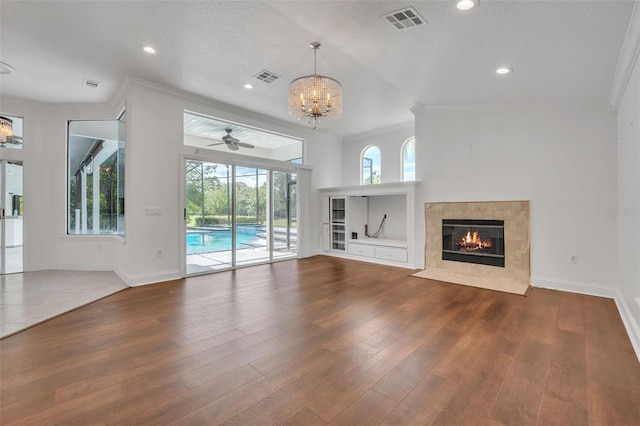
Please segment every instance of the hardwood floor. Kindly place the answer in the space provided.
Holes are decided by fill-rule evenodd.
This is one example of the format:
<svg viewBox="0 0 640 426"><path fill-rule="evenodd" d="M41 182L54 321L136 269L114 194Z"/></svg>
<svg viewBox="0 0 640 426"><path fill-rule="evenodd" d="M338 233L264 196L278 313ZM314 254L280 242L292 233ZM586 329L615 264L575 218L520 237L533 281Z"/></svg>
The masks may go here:
<svg viewBox="0 0 640 426"><path fill-rule="evenodd" d="M640 367L613 300L533 288L525 297L409 277L410 270L321 256L128 289L0 341L0 423L10 425L168 424L239 425L264 424L335 425L478 424L487 425L636 425L640 424Z"/></svg>

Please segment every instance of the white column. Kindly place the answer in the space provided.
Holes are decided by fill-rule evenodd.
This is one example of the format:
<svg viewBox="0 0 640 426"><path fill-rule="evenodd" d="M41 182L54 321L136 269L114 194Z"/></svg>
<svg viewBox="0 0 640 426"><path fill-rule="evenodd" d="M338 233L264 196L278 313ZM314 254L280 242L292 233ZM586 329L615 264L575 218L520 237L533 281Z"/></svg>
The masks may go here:
<svg viewBox="0 0 640 426"><path fill-rule="evenodd" d="M298 203L297 208L297 245L299 258L310 257L312 249L311 238L310 206L311 200L310 196L311 192L311 170L304 168L297 169L297 199ZM330 209L328 205L322 204L322 208ZM322 242L318 241L315 246L319 247ZM318 225L314 225L316 230ZM322 231L325 232L324 226Z"/></svg>
<svg viewBox="0 0 640 426"><path fill-rule="evenodd" d="M99 170L100 164L97 158L92 159L93 179L93 212L92 210L93 225L92 230L93 234L100 234L100 168Z"/></svg>

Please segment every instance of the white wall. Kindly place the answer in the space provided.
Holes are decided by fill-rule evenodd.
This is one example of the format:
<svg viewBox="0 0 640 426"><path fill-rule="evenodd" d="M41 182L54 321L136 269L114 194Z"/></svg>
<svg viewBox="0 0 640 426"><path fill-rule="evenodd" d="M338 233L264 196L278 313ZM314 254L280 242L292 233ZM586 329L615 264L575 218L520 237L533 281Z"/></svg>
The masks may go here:
<svg viewBox="0 0 640 426"><path fill-rule="evenodd" d="M15 156L24 162L24 271L51 269L91 270L111 270L113 266L113 249L115 241L112 237L76 236L66 236L66 122L71 119L93 119L116 118L123 105L119 103L104 105L53 105L6 97L1 97L0 102L2 111L12 115L24 117L24 150L6 150L2 156Z"/></svg>
<svg viewBox="0 0 640 426"><path fill-rule="evenodd" d="M415 109L417 178L421 183L416 190L416 244L417 262L424 263L424 203L428 201L531 200L531 272L533 285L561 288L571 285L612 289L616 283L616 225L605 212L616 207L616 170L615 117L601 105L530 105ZM569 254L577 255L577 264L568 264Z"/></svg>
<svg viewBox="0 0 640 426"><path fill-rule="evenodd" d="M401 164L401 149L402 145L406 140L414 135L414 127L413 122L391 127L349 137L344 139L342 147L343 169L343 177L342 186L360 185L361 155L364 148L370 145L375 145L381 150L381 181L384 183L401 181L402 177Z"/></svg>
<svg viewBox="0 0 640 426"><path fill-rule="evenodd" d="M175 278L180 275L182 213L180 179L181 155L208 156L207 151L183 145L183 110L187 110L284 134L306 140L306 165L312 167L310 206L304 206L300 209L310 211L310 223L301 226L307 226L311 241L305 242L302 236L298 244L305 244L313 249L318 243L319 224L318 187L335 184L341 176L331 171L330 164L335 163L335 158L332 154L340 142L338 138L315 132L310 128L277 121L263 116L209 100L135 80L131 83L127 96L128 167L127 172L127 205L126 222L127 244L116 252L116 269L130 284L146 283ZM162 216L144 216L145 207L160 207ZM157 250L162 250L163 258L156 257ZM306 255L304 248L300 247L300 255ZM227 151L216 155L228 156ZM247 159L250 163L258 159Z"/></svg>
<svg viewBox="0 0 640 426"><path fill-rule="evenodd" d="M180 181L181 154L198 155L199 149L183 146L183 109L189 110L305 139L307 164L313 167L310 198L300 197L311 217L307 226L308 241L302 241L308 253L318 242L320 227L318 188L340 184L340 139L301 125L275 121L263 116L203 98L132 79L116 102L106 105L54 105L4 97L0 99L2 112L24 118L24 150L16 154L24 163L25 244L24 265L26 271L49 269L92 270L115 270L128 284L141 284L179 277L181 257L181 198ZM126 239L108 236L66 236L66 121L72 119L95 119L116 118L124 106L126 100L127 113L126 178ZM161 216L145 216L145 207L161 208ZM162 257L156 257L157 250L162 250ZM309 182L306 174L302 179Z"/></svg>
<svg viewBox="0 0 640 426"><path fill-rule="evenodd" d="M372 196L368 197L368 230L369 234L375 233L379 226L384 216L387 215L384 228L384 238L394 240L398 240L407 241L407 196L403 194L393 194L395 195Z"/></svg>
<svg viewBox="0 0 640 426"><path fill-rule="evenodd" d="M612 211L609 220L617 226L618 277L619 289L623 314L628 315L627 322L627 329L631 328L630 333L636 347L637 354L640 359L640 202L640 65L637 58L618 109L617 132L617 185L618 201L616 209Z"/></svg>

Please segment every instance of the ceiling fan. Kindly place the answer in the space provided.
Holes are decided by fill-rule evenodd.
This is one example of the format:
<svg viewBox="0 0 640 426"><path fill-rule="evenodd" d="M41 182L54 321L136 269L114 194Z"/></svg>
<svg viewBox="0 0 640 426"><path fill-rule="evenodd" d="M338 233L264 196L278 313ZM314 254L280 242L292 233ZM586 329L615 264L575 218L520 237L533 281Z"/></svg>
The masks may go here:
<svg viewBox="0 0 640 426"><path fill-rule="evenodd" d="M241 142L235 137L231 136L232 128L227 128L224 130L228 133L222 137L220 142L212 144L206 146L214 146L223 144L226 144L228 148L235 151L239 150L240 147L245 148L254 148L254 145L249 144ZM210 137L206 139L211 139Z"/></svg>

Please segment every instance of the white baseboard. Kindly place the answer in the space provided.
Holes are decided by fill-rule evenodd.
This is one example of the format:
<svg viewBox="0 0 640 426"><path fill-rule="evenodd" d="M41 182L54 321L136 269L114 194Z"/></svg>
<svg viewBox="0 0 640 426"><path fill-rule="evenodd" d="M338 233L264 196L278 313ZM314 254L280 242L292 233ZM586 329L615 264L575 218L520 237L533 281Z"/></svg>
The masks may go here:
<svg viewBox="0 0 640 426"><path fill-rule="evenodd" d="M619 290L616 290L616 294L615 301L622 320L635 352L638 359L640 362L640 327L635 320L625 299Z"/></svg>
<svg viewBox="0 0 640 426"><path fill-rule="evenodd" d="M628 335L639 361L640 361L640 328L632 315L628 305L621 293L616 287L592 283L555 279L544 277L535 277L531 276L531 286L536 287L564 291L588 295L610 298L614 300Z"/></svg>
<svg viewBox="0 0 640 426"><path fill-rule="evenodd" d="M114 268L113 271L128 285L132 287L153 284L160 282L174 280L181 278L180 271L176 270L163 271L154 273L133 275L128 274L118 268Z"/></svg>
<svg viewBox="0 0 640 426"><path fill-rule="evenodd" d="M102 272L107 271L113 271L112 265L87 265L59 264L54 265L30 265L25 268L23 272L35 272L51 270L60 271L85 271L89 272L94 271L98 271Z"/></svg>
<svg viewBox="0 0 640 426"><path fill-rule="evenodd" d="M612 286L571 280L567 280L544 277L539 277L531 276L531 286L555 290L558 290L595 296L610 298L614 299L616 294L616 288Z"/></svg>

